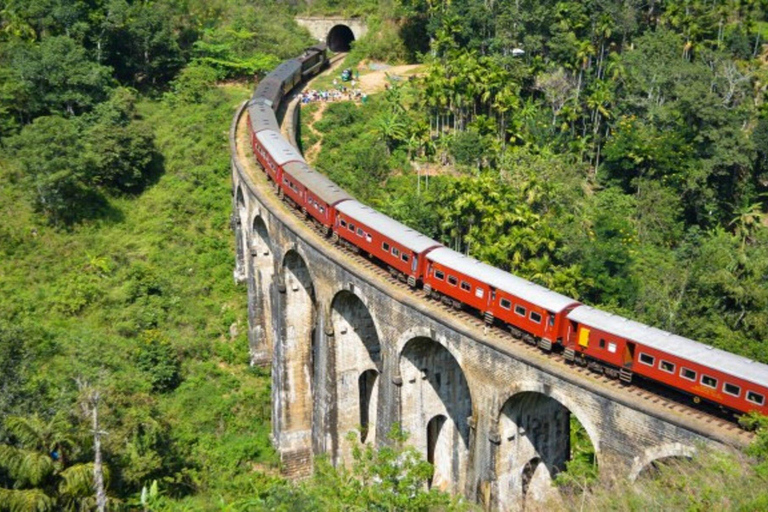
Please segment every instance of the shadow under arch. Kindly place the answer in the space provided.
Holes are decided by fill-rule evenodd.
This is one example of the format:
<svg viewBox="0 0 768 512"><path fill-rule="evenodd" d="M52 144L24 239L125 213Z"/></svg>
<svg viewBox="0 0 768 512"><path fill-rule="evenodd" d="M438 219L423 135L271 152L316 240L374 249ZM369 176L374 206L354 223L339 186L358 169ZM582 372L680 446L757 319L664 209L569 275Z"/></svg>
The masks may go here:
<svg viewBox="0 0 768 512"><path fill-rule="evenodd" d="M430 337L416 336L405 342L400 354L398 366L402 383L400 395L401 426L410 435L410 442L434 464L434 470L431 485L438 489L453 492L460 492L464 486L469 456L470 434L469 420L472 414L472 402L468 384L462 368L457 360L447 348ZM445 420L435 420L441 417Z"/></svg>
<svg viewBox="0 0 768 512"><path fill-rule="evenodd" d="M251 237L252 243L251 248L253 257L260 260L271 255L272 253L272 242L265 222L260 214L255 215L251 224Z"/></svg>
<svg viewBox="0 0 768 512"><path fill-rule="evenodd" d="M573 453L572 439L580 440L584 438L591 444L595 454L597 446L594 441L586 431L574 412L543 386L539 389L518 391L508 398L501 408L498 420L496 446L494 453L494 464L496 471L497 501L500 510L523 510L529 503L547 501L555 503L560 501L559 491L552 485L552 480L561 472L566 470L566 463L571 460ZM597 461L596 454L592 463Z"/></svg>
<svg viewBox="0 0 768 512"><path fill-rule="evenodd" d="M270 291L274 278L274 262L272 250L272 243L264 219L257 213L251 222L249 273L250 277L248 281L249 291L249 304L248 317L250 333L249 338L252 364L260 366L268 365L271 361L275 336L273 326L272 313L273 309L272 298Z"/></svg>
<svg viewBox="0 0 768 512"><path fill-rule="evenodd" d="M235 202L234 206L235 210L235 219L234 227L236 242L236 259L235 278L237 282L242 283L247 273L245 261L245 257L248 235L246 227L247 223L247 204L242 190L242 186L238 185L235 197Z"/></svg>
<svg viewBox="0 0 768 512"><path fill-rule="evenodd" d="M376 444L377 435L377 414L379 399L379 376L382 370L382 351L377 326L369 308L360 296L346 290L341 290L332 298L330 309L330 318L334 351L335 393L335 436L332 449L336 461L351 460L351 451L352 445L346 438L349 432L360 429L359 442Z"/></svg>
<svg viewBox="0 0 768 512"><path fill-rule="evenodd" d="M306 437L305 442L311 443L312 416L314 397L314 359L316 330L315 325L316 311L313 281L308 267L303 257L295 250L291 249L284 256L281 268L281 282L279 300L280 337L274 349L278 352L276 359L281 364L277 371L273 371L273 416L277 421L273 431L282 434L303 434L292 438Z"/></svg>

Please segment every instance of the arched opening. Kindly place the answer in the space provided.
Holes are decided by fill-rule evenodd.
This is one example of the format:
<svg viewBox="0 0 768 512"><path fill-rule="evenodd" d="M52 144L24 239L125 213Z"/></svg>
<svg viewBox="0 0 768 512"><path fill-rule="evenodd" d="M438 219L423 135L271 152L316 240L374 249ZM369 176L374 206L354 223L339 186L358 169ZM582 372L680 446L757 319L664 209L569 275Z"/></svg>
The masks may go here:
<svg viewBox="0 0 768 512"><path fill-rule="evenodd" d="M235 207L236 209L235 215L236 215L235 231L236 243L236 257L235 280L241 283L246 276L245 253L245 249L247 246L247 233L243 226L247 226L247 207L241 186L237 188Z"/></svg>
<svg viewBox="0 0 768 512"><path fill-rule="evenodd" d="M375 418L375 410L371 410L373 394L377 382L378 372L370 368L361 374L359 380L359 393L360 401L359 405L360 419L360 428L361 426L360 438L361 442L365 443L368 437L371 423L371 417Z"/></svg>
<svg viewBox="0 0 768 512"><path fill-rule="evenodd" d="M274 269L271 246L271 241L264 220L258 214L252 222L250 251L251 257L251 264L249 284L249 317L251 361L254 365L267 365L271 360L274 339L272 325L272 308L270 290L273 281Z"/></svg>
<svg viewBox="0 0 768 512"><path fill-rule="evenodd" d="M462 369L452 354L439 343L429 337L417 337L408 341L402 350L399 365L402 380L401 399L401 426L410 436L409 441L435 464L431 485L441 490L459 493L464 487L469 444L469 419L472 413L472 403L468 385ZM444 420L434 419L442 416Z"/></svg>
<svg viewBox="0 0 768 512"><path fill-rule="evenodd" d="M498 489L497 499L500 510L522 510L527 504L544 502L557 503L561 500L559 491L553 484L553 479L573 464L590 467L594 462L594 446L582 426L571 412L558 401L539 392L521 392L510 398L502 407L498 427L499 440L495 455L495 461Z"/></svg>
<svg viewBox="0 0 768 512"><path fill-rule="evenodd" d="M654 479L659 477L666 473L668 474L675 472L687 463L691 461L691 457L679 456L671 456L653 460L643 468L637 477L638 480L647 479Z"/></svg>
<svg viewBox="0 0 768 512"><path fill-rule="evenodd" d="M265 262L271 266L271 241L264 221L261 216L257 215L253 220L252 231L252 244L251 248L254 261Z"/></svg>
<svg viewBox="0 0 768 512"><path fill-rule="evenodd" d="M444 449L445 447L438 444L443 427L447 418L443 415L437 415L430 420L427 425L427 461L435 467L441 466L444 463L443 459L446 454ZM428 481L428 487L431 488L434 482L435 472Z"/></svg>
<svg viewBox="0 0 768 512"><path fill-rule="evenodd" d="M313 383L313 340L315 317L315 303L312 279L304 259L293 249L286 254L283 262L282 275L284 287L280 302L280 316L283 326L281 339L274 349L281 351L277 360L282 362L278 372L273 371L273 403L279 412L278 424L274 431L281 434L289 434L292 441L297 439L303 447L308 447L310 442L314 388Z"/></svg>
<svg viewBox="0 0 768 512"><path fill-rule="evenodd" d="M348 434L358 429L360 442L375 444L376 440L379 375L382 369L381 348L375 323L367 307L359 297L352 292L344 290L336 294L331 305L331 321L333 329L336 410L336 420L335 437L332 441L335 461L351 461L351 453L352 445L348 439Z"/></svg>
<svg viewBox="0 0 768 512"><path fill-rule="evenodd" d="M326 41L329 49L334 52L348 52L351 48L351 44L355 39L354 33L352 31L348 26L340 24L334 26L329 32Z"/></svg>
<svg viewBox="0 0 768 512"><path fill-rule="evenodd" d="M696 452L694 447L675 442L647 448L643 454L635 459L629 475L629 480L633 481L639 478L652 478L663 472L665 467L683 464L692 459Z"/></svg>

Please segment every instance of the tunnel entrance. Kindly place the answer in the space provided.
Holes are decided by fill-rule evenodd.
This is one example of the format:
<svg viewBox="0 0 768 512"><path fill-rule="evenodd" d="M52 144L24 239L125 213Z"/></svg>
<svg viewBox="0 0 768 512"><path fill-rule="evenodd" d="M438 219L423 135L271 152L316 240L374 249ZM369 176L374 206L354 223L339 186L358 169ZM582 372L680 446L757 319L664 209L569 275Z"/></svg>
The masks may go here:
<svg viewBox="0 0 768 512"><path fill-rule="evenodd" d="M328 34L326 41L329 49L334 52L348 52L351 48L351 43L356 39L352 31L348 26L339 24L333 27Z"/></svg>

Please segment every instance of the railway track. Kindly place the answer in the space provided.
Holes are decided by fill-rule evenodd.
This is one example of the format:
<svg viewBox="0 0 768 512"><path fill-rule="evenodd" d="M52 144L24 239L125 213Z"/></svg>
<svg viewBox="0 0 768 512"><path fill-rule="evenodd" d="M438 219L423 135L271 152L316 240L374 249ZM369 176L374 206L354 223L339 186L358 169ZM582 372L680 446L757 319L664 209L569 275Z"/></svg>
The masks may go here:
<svg viewBox="0 0 768 512"><path fill-rule="evenodd" d="M588 368L566 362L561 352L554 350L548 353L517 338L499 325L487 325L483 319L463 309L459 309L430 298L423 290L412 288L365 256L339 243L334 243L311 218L305 216L284 198L279 198L272 187L267 184L266 175L259 166L260 172L250 172L253 178L270 188L272 199L291 211L292 215L322 241L327 248L343 258L352 261L374 277L403 293L412 296L469 327L476 332L481 330L483 339L513 354L522 352L540 357L545 353L548 361L561 369L611 389L635 401L642 401L667 410L675 414L695 419L712 429L727 432L745 445L754 438L754 434L739 427L732 415L721 415L715 408L702 405L695 406L684 401L691 399L640 378L628 385ZM245 151L241 154L250 167L258 165L247 144L239 144L238 152ZM284 119L292 117L291 109L297 106L296 100L289 100ZM342 59L346 54L338 54L332 60L332 65ZM309 85L311 81L304 84L301 90ZM238 132L245 126L241 122ZM244 141L238 136L238 142Z"/></svg>

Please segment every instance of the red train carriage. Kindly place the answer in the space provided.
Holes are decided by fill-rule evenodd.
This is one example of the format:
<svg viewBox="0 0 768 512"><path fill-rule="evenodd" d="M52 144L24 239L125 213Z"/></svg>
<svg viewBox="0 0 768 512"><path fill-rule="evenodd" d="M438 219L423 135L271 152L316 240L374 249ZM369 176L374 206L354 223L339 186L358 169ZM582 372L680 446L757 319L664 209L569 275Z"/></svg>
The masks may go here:
<svg viewBox="0 0 768 512"><path fill-rule="evenodd" d="M256 134L254 145L254 153L262 166L275 184L282 184L282 167L289 162L304 162L303 156L278 132L271 130L262 130Z"/></svg>
<svg viewBox="0 0 768 512"><path fill-rule="evenodd" d="M629 383L634 373L683 391L699 399L704 399L740 412L758 411L768 415L768 366L725 351L590 307L581 306L568 314L569 325L565 353L567 359L582 363L597 362L607 369L609 374L619 377Z"/></svg>
<svg viewBox="0 0 768 512"><path fill-rule="evenodd" d="M416 286L418 282L422 281L425 267L424 255L430 250L441 245L439 243L375 210L354 200L347 200L336 205L337 215L334 231L339 237L375 257L387 265L392 273L407 281L410 286Z"/></svg>
<svg viewBox="0 0 768 512"><path fill-rule="evenodd" d="M326 177L313 169L303 162L291 162L283 165L283 175L282 180L286 195L291 198L302 211L305 216L309 215L324 227L327 235L336 221L335 206L342 201L352 199L350 195Z"/></svg>
<svg viewBox="0 0 768 512"><path fill-rule="evenodd" d="M249 131L251 135L251 141L252 147L255 143L255 136L259 131L266 130L271 130L279 132L280 128L278 124L274 113L270 107L261 101L257 102L251 101L247 109Z"/></svg>
<svg viewBox="0 0 768 512"><path fill-rule="evenodd" d="M441 247L427 254L428 266L425 279L425 290L436 292L480 311L490 324L496 318L508 325L513 334L533 344L537 341L540 347L547 350L563 339L566 326L565 315L578 305L577 301L447 248Z"/></svg>

